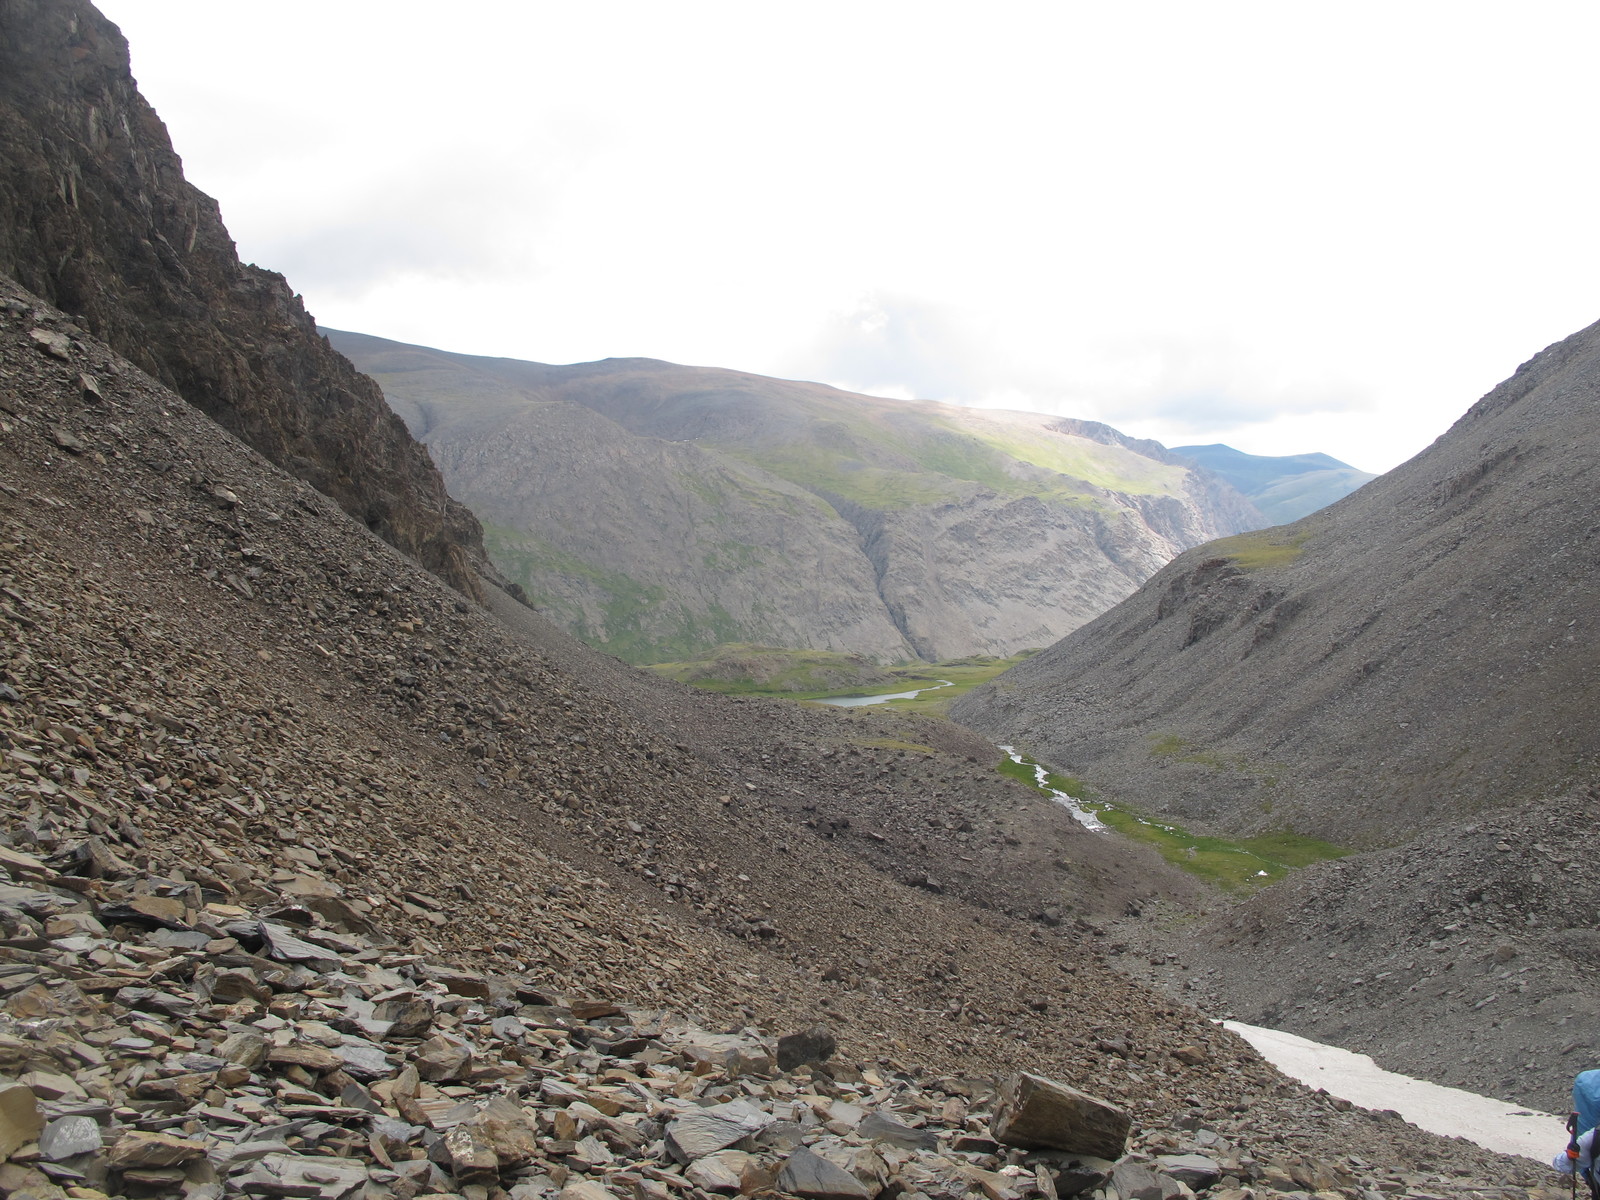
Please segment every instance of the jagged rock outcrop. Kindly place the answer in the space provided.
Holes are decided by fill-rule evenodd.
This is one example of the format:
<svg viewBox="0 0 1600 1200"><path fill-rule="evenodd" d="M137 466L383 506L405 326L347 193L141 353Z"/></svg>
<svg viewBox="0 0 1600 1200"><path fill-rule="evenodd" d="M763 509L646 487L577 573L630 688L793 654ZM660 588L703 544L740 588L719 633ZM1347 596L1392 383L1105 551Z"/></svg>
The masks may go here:
<svg viewBox="0 0 1600 1200"><path fill-rule="evenodd" d="M1226 483L1163 450L1092 422L854 395L825 386L635 358L562 366L454 354L330 330L333 343L379 379L391 403L432 450L455 493L485 520L490 553L539 608L570 630L634 662L693 657L725 643L849 651L886 661L1008 654L1046 644L1115 603L1180 550L1208 538L1261 525L1261 515Z"/></svg>
<svg viewBox="0 0 1600 1200"><path fill-rule="evenodd" d="M1600 684L1591 645L1600 616L1596 547L1600 528L1600 329L1597 324L1543 351L1475 405L1427 451L1336 504L1291 525L1202 546L1179 557L1113 611L956 703L955 716L973 727L1008 739L1109 794L1135 805L1240 831L1289 828L1348 845L1392 844L1417 831L1485 809L1555 794L1600 774Z"/></svg>
<svg viewBox="0 0 1600 1200"><path fill-rule="evenodd" d="M427 453L388 408L377 387L328 346L281 275L240 262L214 201L186 182L162 122L137 91L123 35L85 0L10 0L0 8L0 271L72 314L87 328L270 459L328 495L369 528L467 593L476 595L483 561L480 529L470 513L450 499Z"/></svg>

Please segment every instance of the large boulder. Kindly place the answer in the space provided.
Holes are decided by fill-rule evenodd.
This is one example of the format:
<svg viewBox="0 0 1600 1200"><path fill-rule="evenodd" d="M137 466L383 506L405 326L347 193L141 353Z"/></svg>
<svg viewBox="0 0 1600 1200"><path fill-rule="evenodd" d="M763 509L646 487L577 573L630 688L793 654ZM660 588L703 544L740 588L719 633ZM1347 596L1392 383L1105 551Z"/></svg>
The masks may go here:
<svg viewBox="0 0 1600 1200"><path fill-rule="evenodd" d="M1061 1083L1030 1073L1017 1073L1004 1084L990 1125L995 1140L1026 1149L1057 1149L1115 1160L1122 1156L1131 1124L1130 1116L1117 1106Z"/></svg>

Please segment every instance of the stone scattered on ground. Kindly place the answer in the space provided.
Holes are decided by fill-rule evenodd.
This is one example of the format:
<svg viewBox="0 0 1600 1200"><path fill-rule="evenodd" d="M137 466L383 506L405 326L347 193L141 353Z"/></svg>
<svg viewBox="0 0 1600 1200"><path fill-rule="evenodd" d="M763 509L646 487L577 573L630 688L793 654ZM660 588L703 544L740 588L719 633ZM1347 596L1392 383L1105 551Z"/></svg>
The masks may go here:
<svg viewBox="0 0 1600 1200"><path fill-rule="evenodd" d="M1026 1074L998 1081L920 1074L894 1062L810 1061L782 1070L778 1048L794 1041L749 1027L711 1031L675 1013L561 995L542 977L474 971L385 939L331 927L306 908L251 909L186 878L131 873L117 880L56 874L26 855L9 855L0 913L15 935L0 950L0 1064L15 1081L0 1086L0 1120L9 1162L0 1168L0 1192L17 1197L181 1196L194 1200L248 1195L372 1200L457 1195L487 1200L691 1200L774 1192L815 1200L911 1196L997 1200L1170 1200L1209 1192L1217 1200L1316 1192L1326 1200L1435 1195L1432 1182L1383 1175L1355 1159L1260 1158L1207 1129L1133 1136L1125 1113L1057 1082ZM803 1031L813 1045L832 1040L825 1027Z"/></svg>
<svg viewBox="0 0 1600 1200"><path fill-rule="evenodd" d="M1115 1162L1005 1145L990 1122L998 1082L1024 1070L1104 1098L1132 1116L1127 1160L1199 1153L1217 1160L1220 1189L1524 1195L1548 1173L1324 1098L1283 1080L1229 1032L1109 969L1101 913L1154 885L1141 857L1117 853L996 777L981 742L949 727L694 695L571 644L520 608L476 610L305 485L287 478L37 298L0 282L0 1026L0 1137L13 1142L0 1194L95 1197L94 1162L124 1194L320 1194L360 1161L370 1187L406 1196L548 1186L577 1200L699 1200L730 1185L760 1194L801 1146L853 1174L921 1195L1103 1192ZM776 1039L821 1025L838 1047L782 1071ZM733 1126L716 1149L667 1137L706 1121ZM68 360L40 352L28 334L41 327L66 339Z"/></svg>

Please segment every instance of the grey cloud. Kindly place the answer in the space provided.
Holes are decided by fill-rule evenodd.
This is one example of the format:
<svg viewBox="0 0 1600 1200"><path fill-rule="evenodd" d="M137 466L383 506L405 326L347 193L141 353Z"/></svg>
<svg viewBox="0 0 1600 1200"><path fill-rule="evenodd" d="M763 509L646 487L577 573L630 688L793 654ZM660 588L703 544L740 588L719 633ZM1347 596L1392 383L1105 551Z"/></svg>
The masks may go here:
<svg viewBox="0 0 1600 1200"><path fill-rule="evenodd" d="M1154 421L1183 434L1269 422L1279 416L1370 409L1371 393L1342 379L1336 370L1282 369L1257 361L1247 349L1225 338L1171 336L1091 342L1062 337L1060 362L1032 369L1020 368L1002 352L966 334L953 311L919 300L879 295L829 325L797 362L792 373L867 390L902 390L916 397L984 406L1000 405L1126 424Z"/></svg>
<svg viewBox="0 0 1600 1200"><path fill-rule="evenodd" d="M508 173L490 180L466 165L445 162L392 171L350 193L303 197L295 210L316 214L316 221L302 225L285 223L263 234L246 251L264 266L282 272L298 290L359 295L401 276L421 274L440 278L498 280L536 272L534 244L542 226L539 181Z"/></svg>
<svg viewBox="0 0 1600 1200"><path fill-rule="evenodd" d="M1254 361L1250 352L1226 339L1148 338L1101 347L1094 373L1107 380L1097 405L1109 418L1160 420L1184 429L1201 429L1266 421L1283 416L1367 409L1372 406L1369 390L1342 378L1337 368L1309 369L1298 365L1291 375Z"/></svg>

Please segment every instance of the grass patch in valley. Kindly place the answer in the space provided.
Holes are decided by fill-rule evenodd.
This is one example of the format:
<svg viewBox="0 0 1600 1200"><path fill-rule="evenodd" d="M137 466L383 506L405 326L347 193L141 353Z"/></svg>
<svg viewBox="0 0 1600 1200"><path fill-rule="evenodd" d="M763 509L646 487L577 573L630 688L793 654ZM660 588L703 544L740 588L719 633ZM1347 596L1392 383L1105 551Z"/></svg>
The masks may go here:
<svg viewBox="0 0 1600 1200"><path fill-rule="evenodd" d="M1044 785L1067 793L1112 830L1124 836L1151 845L1167 861L1209 883L1231 893L1249 893L1280 879L1295 869L1349 853L1346 849L1288 831L1276 831L1239 840L1193 834L1181 826L1149 820L1124 808L1100 800L1080 780L1048 772ZM1033 761L1024 758L1021 764L1004 759L997 770L1029 786L1037 786ZM1188 744L1173 737L1175 745L1165 747L1169 754L1183 753Z"/></svg>
<svg viewBox="0 0 1600 1200"><path fill-rule="evenodd" d="M871 688L887 691L897 690L898 676L862 655L829 651L795 650L729 642L701 656L683 661L651 663L648 670L705 690L734 695L774 695L798 700Z"/></svg>

